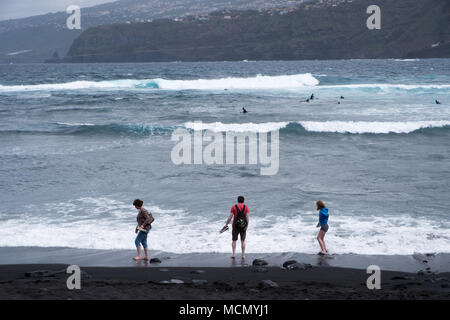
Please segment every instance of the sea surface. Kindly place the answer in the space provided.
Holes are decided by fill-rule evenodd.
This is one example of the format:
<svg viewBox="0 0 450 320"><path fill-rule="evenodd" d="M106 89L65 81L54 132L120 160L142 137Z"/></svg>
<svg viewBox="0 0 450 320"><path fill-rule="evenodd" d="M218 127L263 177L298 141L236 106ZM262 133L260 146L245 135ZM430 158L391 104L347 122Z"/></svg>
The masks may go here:
<svg viewBox="0 0 450 320"><path fill-rule="evenodd" d="M315 201L323 200L330 210L329 231L325 239L332 254L389 255L411 255L415 253L450 253L450 59L410 60L386 60L223 62L210 63L58 64L0 65L0 247L61 247L108 250L133 249L136 211L132 205L134 198L143 198L145 207L154 214L155 220L149 239L150 249L177 254L196 253L224 253L230 251L231 233L219 234L238 195L245 196L251 217L247 240L248 253L278 253L289 252L309 254L318 252ZM249 130L255 132L279 131L279 169L276 175L260 175L260 165L239 164L209 165L175 165L171 159L171 152L177 142L170 139L175 129L186 128L192 132L195 121L201 121L205 127L216 132ZM305 102L314 92L315 100ZM247 114L240 113L243 106L248 110Z"/></svg>

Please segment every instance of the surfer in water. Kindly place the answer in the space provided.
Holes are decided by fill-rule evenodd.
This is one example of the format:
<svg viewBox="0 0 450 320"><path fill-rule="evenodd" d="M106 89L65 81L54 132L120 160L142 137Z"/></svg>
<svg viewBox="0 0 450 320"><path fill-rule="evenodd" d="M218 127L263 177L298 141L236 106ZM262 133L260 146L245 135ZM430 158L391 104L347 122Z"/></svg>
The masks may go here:
<svg viewBox="0 0 450 320"><path fill-rule="evenodd" d="M442 103L437 100L435 100L436 105L437 104L441 104Z"/></svg>
<svg viewBox="0 0 450 320"><path fill-rule="evenodd" d="M242 108L242 113L246 114L247 112L247 111L243 106Z"/></svg>
<svg viewBox="0 0 450 320"><path fill-rule="evenodd" d="M321 248L321 251L317 254L321 255L325 255L327 252L325 243L324 239L325 235L328 230L329 226L328 225L328 220L329 216L328 209L322 201L317 201L316 204L316 208L319 212L319 222L316 227L320 227L320 230L317 236L317 239Z"/></svg>
<svg viewBox="0 0 450 320"><path fill-rule="evenodd" d="M303 101L300 102L307 102L308 103L312 100L314 100L315 96L314 98L314 94L313 93L310 97Z"/></svg>

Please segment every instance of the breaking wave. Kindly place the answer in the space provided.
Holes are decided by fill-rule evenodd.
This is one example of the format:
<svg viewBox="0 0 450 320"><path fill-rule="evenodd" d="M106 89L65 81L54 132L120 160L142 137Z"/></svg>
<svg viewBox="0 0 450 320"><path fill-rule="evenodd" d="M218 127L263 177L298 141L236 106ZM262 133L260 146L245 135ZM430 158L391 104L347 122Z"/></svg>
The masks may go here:
<svg viewBox="0 0 450 320"><path fill-rule="evenodd" d="M98 81L78 81L63 83L24 85L14 85L10 86L0 85L0 92L44 91L75 90L93 89L98 90L119 90L142 89L184 90L214 90L237 89L244 89L248 90L255 89L293 89L301 87L318 85L319 81L309 73L303 74L272 76L258 75L254 77L231 77L214 79L176 80L163 79L159 78L155 79L145 79L143 80L133 79Z"/></svg>
<svg viewBox="0 0 450 320"><path fill-rule="evenodd" d="M13 215L0 212L0 247L14 246L67 247L93 249L130 249L134 242L134 215L130 215L130 203L107 197L77 198L60 204L59 202L28 206L25 213ZM406 215L398 214L381 217L372 216L362 219L357 215L334 212L332 227L334 231L328 235L330 251L337 254L361 254L406 255L429 252L444 253L450 252L448 232L448 224L441 224L425 218L414 218ZM160 250L174 253L229 252L229 245L217 231L223 226L223 213L218 209L214 209L206 215L181 208L164 209L154 204L147 204L147 209L152 212L158 222L151 231L152 250ZM299 252L312 254L317 252L315 217L312 212L298 212L282 215L252 215L252 233L248 240L249 253ZM98 231L98 220L103 221L103 228L109 231L107 235ZM24 217L28 223L26 236L21 230ZM203 241L191 241L198 238ZM402 244L397 246L392 243Z"/></svg>
<svg viewBox="0 0 450 320"><path fill-rule="evenodd" d="M333 133L350 134L405 134L414 132L425 129L442 128L449 128L450 121L422 121L400 122L380 122L358 121L301 121L297 122L276 122L258 123L225 124L220 122L212 123L199 123L191 122L184 124L187 128L195 130L209 130L217 132L224 132L228 131L235 132L267 132L275 130L280 130L287 132Z"/></svg>
<svg viewBox="0 0 450 320"><path fill-rule="evenodd" d="M418 121L394 122L350 121L299 121L295 122L277 122L255 123L228 123L216 122L212 123L192 122L176 125L148 124L122 124L118 123L104 124L82 123L56 123L50 128L39 130L1 130L0 134L44 134L67 135L101 135L143 137L166 135L170 135L174 130L182 128L195 131L208 130L215 132L254 132L261 133L279 130L283 134L296 134L300 135L307 134L393 134L428 133L446 131L450 129L450 121Z"/></svg>

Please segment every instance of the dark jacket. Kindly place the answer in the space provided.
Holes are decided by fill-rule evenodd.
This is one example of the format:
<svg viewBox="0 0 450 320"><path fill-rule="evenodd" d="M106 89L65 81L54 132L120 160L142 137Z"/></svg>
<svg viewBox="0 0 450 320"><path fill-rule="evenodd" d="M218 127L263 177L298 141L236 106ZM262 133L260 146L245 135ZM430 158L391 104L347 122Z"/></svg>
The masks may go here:
<svg viewBox="0 0 450 320"><path fill-rule="evenodd" d="M151 229L151 224L154 220L154 219L151 213L149 213L146 209L142 208L141 208L138 213L137 218L138 227L140 226L144 226L144 227L147 231Z"/></svg>

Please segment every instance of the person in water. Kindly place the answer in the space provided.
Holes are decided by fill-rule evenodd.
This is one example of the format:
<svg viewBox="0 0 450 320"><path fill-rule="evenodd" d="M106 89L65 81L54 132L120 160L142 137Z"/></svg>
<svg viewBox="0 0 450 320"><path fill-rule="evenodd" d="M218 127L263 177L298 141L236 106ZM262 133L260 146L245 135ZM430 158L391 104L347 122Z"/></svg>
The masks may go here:
<svg viewBox="0 0 450 320"><path fill-rule="evenodd" d="M236 255L236 241L238 240L238 236L240 236L241 244L242 256L242 260L246 259L245 258L245 254L246 244L245 246L246 233L249 223L249 208L244 203L244 197L239 195L238 199L238 203L233 206L230 211L230 214L227 220L226 224L224 228L227 227L231 220L233 218L232 233L232 259L235 259Z"/></svg>
<svg viewBox="0 0 450 320"><path fill-rule="evenodd" d="M312 94L310 98L310 100L314 100L314 94Z"/></svg>
<svg viewBox="0 0 450 320"><path fill-rule="evenodd" d="M442 104L437 100L435 100L436 105L437 104Z"/></svg>
<svg viewBox="0 0 450 320"><path fill-rule="evenodd" d="M244 114L248 112L247 111L243 106L242 111Z"/></svg>
<svg viewBox="0 0 450 320"><path fill-rule="evenodd" d="M151 228L151 224L154 220L152 214L147 211L143 206L143 201L139 199L135 199L133 203L134 207L138 210L138 214L136 219L138 224L134 232L138 234L135 240L135 244L137 249L137 256L133 259L137 261L142 260L149 261L149 254L147 240L148 233ZM145 257L142 257L141 243L144 249Z"/></svg>
<svg viewBox="0 0 450 320"><path fill-rule="evenodd" d="M317 239L321 248L321 252L317 253L320 255L325 255L327 252L325 243L324 239L325 235L329 228L328 224L328 220L329 216L328 209L322 201L317 201L316 204L317 209L319 212L319 222L316 227L320 227L320 230L318 234Z"/></svg>

